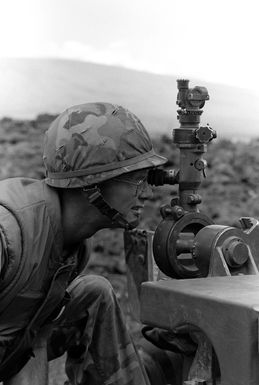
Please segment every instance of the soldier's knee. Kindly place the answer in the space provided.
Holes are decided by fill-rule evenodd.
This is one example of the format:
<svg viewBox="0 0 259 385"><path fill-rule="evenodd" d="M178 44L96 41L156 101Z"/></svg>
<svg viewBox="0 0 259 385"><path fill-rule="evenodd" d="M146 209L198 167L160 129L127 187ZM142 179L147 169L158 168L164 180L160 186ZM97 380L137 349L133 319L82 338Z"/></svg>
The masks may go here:
<svg viewBox="0 0 259 385"><path fill-rule="evenodd" d="M108 301L109 300L114 297L114 293L113 288L110 282L105 278L101 276L92 276L92 281L93 289L96 293L99 298L99 296L103 299Z"/></svg>
<svg viewBox="0 0 259 385"><path fill-rule="evenodd" d="M115 296L112 285L111 284L107 279L101 276L93 275L82 275L84 276L80 276L80 288L78 288L81 292L81 294L83 290L89 300L89 296L92 300L98 300L106 304L110 304L114 303L115 297Z"/></svg>

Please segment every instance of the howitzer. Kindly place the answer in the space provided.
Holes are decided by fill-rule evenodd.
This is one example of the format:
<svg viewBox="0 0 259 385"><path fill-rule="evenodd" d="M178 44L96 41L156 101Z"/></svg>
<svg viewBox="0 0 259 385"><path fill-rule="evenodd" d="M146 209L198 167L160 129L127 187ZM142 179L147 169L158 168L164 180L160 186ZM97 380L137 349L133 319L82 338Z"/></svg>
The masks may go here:
<svg viewBox="0 0 259 385"><path fill-rule="evenodd" d="M178 80L178 93L177 97L179 128L173 130L172 142L176 144L180 153L180 163L179 170L152 170L149 174L149 183L153 185L178 184L178 195L172 199L170 203L161 207L162 220L154 232L139 230L125 233L125 250L128 269L129 295L131 299L134 314L141 319L142 323L171 331L180 326L190 330L190 335L197 344L197 350L182 374L181 384L198 385L196 384L245 385L259 384L259 272L259 222L253 218L240 218L233 227L214 224L210 217L200 212L198 207L202 200L199 189L206 170L206 162L203 158L208 143L216 137L216 132L208 126L200 126L200 119L205 102L210 98L205 87L189 88L189 80Z"/></svg>

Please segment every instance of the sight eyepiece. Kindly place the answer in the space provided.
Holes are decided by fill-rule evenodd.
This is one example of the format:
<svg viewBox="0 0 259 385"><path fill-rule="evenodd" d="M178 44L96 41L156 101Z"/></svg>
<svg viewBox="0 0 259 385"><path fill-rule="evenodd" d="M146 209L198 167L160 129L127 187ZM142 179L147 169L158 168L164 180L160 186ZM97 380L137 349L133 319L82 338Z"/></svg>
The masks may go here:
<svg viewBox="0 0 259 385"><path fill-rule="evenodd" d="M148 179L147 179L149 184L155 186L161 186L166 184L171 185L177 184L178 182L178 172L174 170L173 170L152 169L151 169L148 174Z"/></svg>

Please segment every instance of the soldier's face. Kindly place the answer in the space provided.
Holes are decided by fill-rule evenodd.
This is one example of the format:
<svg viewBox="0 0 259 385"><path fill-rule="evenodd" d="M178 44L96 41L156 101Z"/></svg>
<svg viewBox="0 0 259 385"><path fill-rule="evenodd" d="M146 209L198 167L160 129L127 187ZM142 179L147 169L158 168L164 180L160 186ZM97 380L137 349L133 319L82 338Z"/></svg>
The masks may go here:
<svg viewBox="0 0 259 385"><path fill-rule="evenodd" d="M124 174L105 183L103 193L104 198L109 204L123 215L126 220L134 226L138 226L140 219L144 206L146 200L152 197L152 190L147 181L148 170L146 169L132 172L127 174Z"/></svg>

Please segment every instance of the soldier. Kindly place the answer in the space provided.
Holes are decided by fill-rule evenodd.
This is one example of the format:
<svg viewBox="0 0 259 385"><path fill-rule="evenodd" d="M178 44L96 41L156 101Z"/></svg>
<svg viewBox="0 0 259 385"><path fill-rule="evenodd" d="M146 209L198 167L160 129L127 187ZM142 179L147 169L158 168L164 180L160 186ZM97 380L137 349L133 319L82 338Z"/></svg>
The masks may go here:
<svg viewBox="0 0 259 385"><path fill-rule="evenodd" d="M165 163L167 159L155 154L148 133L138 118L123 107L106 103L87 103L67 109L51 125L46 134L43 158L47 174L46 179L42 181L24 178L12 178L0 182L0 228L1 266L0 299L0 380L5 380L19 372L32 356L38 333L47 325L52 325L48 348L49 359L67 352L66 371L71 384L141 385L149 382L125 325L122 314L111 286L105 278L85 274L84 269L88 260L87 245L89 239L99 230L105 228L133 228L137 226L145 201L150 195L150 188L147 183L148 169Z"/></svg>

